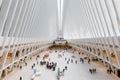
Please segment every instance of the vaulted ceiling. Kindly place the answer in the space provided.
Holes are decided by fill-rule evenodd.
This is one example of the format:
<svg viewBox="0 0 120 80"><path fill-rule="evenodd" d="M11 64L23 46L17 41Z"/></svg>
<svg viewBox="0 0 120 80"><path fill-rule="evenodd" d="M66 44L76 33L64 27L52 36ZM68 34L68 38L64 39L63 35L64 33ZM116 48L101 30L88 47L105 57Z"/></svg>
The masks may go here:
<svg viewBox="0 0 120 80"><path fill-rule="evenodd" d="M120 34L120 25L119 27L120 21L120 1L118 0L0 0L0 36L3 37L19 37L36 38L42 40L49 40L54 39L58 37L63 37L66 39L75 39L99 37L104 37L119 36Z"/></svg>

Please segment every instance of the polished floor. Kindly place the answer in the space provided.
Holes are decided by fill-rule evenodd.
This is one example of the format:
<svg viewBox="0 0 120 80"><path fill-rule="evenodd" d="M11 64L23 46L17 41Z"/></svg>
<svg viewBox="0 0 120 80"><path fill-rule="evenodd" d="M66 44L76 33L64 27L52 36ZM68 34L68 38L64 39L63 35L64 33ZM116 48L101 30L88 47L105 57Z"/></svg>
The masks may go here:
<svg viewBox="0 0 120 80"><path fill-rule="evenodd" d="M63 51L61 52L57 52L57 53L54 51L50 53L50 57L49 57L51 62L54 61L52 62L57 62L57 64L58 64L56 69L55 71L49 70L47 69L45 65L44 66L38 65L36 64L35 69L36 67L37 71L40 71L41 75L37 77L36 76L34 80L57 80L57 76L58 66L60 69L61 70L67 65L68 68L69 69L64 72L64 76L61 77L60 80L116 80L112 78L114 77L112 77L105 72L101 70L97 67L92 64L88 64L86 60L84 64L79 61L80 58L80 56L79 55L74 53L66 52L63 53ZM2 80L19 80L19 78L21 75L23 79L21 80L31 80L31 76L32 76L34 71L31 68L31 66L33 63L37 63L36 59L34 57L32 60L28 62L28 65L23 67L22 70L17 70L17 69L15 70L9 74L7 74L9 75ZM89 69L90 68L96 68L97 70L98 71L94 74L90 74ZM65 56L68 60L69 58L71 59L73 58L73 63L70 62L69 64L66 63L65 58ZM40 59L39 57L38 61L42 60L43 55L48 52L44 52L40 55ZM58 55L58 54L60 54L63 56L59 58ZM76 65L75 60L77 60L78 62ZM75 57L76 58L71 57L74 55ZM47 58L46 61L49 61Z"/></svg>

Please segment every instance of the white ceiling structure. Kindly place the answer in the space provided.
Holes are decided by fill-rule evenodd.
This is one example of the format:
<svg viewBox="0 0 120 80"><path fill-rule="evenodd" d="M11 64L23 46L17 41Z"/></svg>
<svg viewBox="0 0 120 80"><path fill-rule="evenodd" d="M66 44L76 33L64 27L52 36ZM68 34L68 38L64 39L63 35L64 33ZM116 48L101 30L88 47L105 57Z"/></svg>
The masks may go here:
<svg viewBox="0 0 120 80"><path fill-rule="evenodd" d="M47 44L47 47L52 44L50 43L57 38L64 42L63 38L71 42L72 46L80 50L82 47L86 54L87 47L91 50L87 53L91 53L101 59L99 56L99 52L98 49L100 50L101 48L101 57L105 57L102 55L105 51L107 55L105 58L106 58L105 63L107 62L108 57L115 52L116 59L118 60L119 68L117 69L120 69L120 21L120 0L0 0L0 60L2 58L2 60L3 64L5 63L7 56L8 52L17 53L14 51L20 50L21 53L21 50L23 55L24 53L22 49L23 48L24 49L25 48L27 52L25 53L25 57L28 52L29 49L33 49L33 52L30 51L30 53L35 53L41 49L36 49L39 45L40 47L44 45L44 49L45 48ZM11 60L14 60L15 56L16 55L13 55ZM111 59L110 62L108 59L108 64L111 63ZM11 64L15 65L14 64L13 61ZM3 59L1 56L5 57ZM1 66L4 67L3 65Z"/></svg>
<svg viewBox="0 0 120 80"><path fill-rule="evenodd" d="M77 39L105 37L115 37L117 38L120 34L120 4L120 0L0 0L0 29L1 43L7 38L11 37L16 38L16 37L21 38L25 38L41 40L52 40L57 38L58 37L63 37L66 39Z"/></svg>

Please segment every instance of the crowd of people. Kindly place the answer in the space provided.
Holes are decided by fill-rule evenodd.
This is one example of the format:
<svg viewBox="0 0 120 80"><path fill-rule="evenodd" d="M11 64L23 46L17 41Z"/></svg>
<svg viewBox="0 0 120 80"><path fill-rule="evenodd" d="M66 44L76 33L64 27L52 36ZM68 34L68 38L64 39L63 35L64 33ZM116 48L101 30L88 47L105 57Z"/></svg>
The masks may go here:
<svg viewBox="0 0 120 80"><path fill-rule="evenodd" d="M107 73L110 74L112 73L112 69L110 68L111 69L107 69Z"/></svg>
<svg viewBox="0 0 120 80"><path fill-rule="evenodd" d="M96 68L92 68L94 69L89 69L89 71L91 74L96 73Z"/></svg>
<svg viewBox="0 0 120 80"><path fill-rule="evenodd" d="M55 71L57 66L57 63L49 60L51 59L49 58L46 59L44 55L42 59L43 60L39 60L40 56L38 55L37 54L36 59L37 64L41 65L41 66L45 65L47 69ZM64 50L63 52L59 51L61 52L56 51L54 52L58 53L58 56L63 57L64 56L66 64L64 68L62 70L63 74L68 68L68 66L66 66L70 63L73 63L78 64L78 62L76 58L77 57L70 56L72 57L65 57L64 54ZM93 69L89 69L89 71L91 74L96 73L96 68L91 68ZM84 58L80 57L80 62L84 63ZM31 67L33 70L36 64L34 62ZM88 59L88 63L90 63L90 59ZM20 80L22 80L22 78L20 75ZM27 65L27 63L25 62L26 67ZM20 65L20 70L22 68ZM60 54L61 53L63 54Z"/></svg>
<svg viewBox="0 0 120 80"><path fill-rule="evenodd" d="M66 60L68 65L70 62L73 63L75 62L77 65L77 60L73 60L72 58L70 59L69 57L68 61L66 57L65 58L65 62Z"/></svg>
<svg viewBox="0 0 120 80"><path fill-rule="evenodd" d="M37 64L40 64L41 66L46 65L47 70L48 69L53 69L51 70L55 71L57 64L56 62L51 62L50 63L50 58L47 57L47 58L49 61L46 61L46 59L45 54L43 57L41 61L39 62L38 58L40 58L39 54L36 58ZM35 65L32 65L32 69L34 66Z"/></svg>
<svg viewBox="0 0 120 80"><path fill-rule="evenodd" d="M57 64L58 63L51 62L47 62L47 66L46 64L47 69L53 69L53 71L55 71Z"/></svg>

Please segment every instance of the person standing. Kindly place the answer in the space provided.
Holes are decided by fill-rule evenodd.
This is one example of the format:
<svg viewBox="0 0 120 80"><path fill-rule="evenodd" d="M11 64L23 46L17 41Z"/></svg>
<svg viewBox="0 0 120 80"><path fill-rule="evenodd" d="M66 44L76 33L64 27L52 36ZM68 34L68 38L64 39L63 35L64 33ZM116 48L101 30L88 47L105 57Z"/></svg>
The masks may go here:
<svg viewBox="0 0 120 80"><path fill-rule="evenodd" d="M77 60L75 62L77 65Z"/></svg>
<svg viewBox="0 0 120 80"><path fill-rule="evenodd" d="M65 70L67 70L67 66L65 66Z"/></svg>
<svg viewBox="0 0 120 80"><path fill-rule="evenodd" d="M22 80L22 77L20 75L20 80Z"/></svg>
<svg viewBox="0 0 120 80"><path fill-rule="evenodd" d="M27 66L27 62L25 62L25 66Z"/></svg>
<svg viewBox="0 0 120 80"><path fill-rule="evenodd" d="M66 56L65 58L65 62L67 60Z"/></svg>
<svg viewBox="0 0 120 80"><path fill-rule="evenodd" d="M69 64L69 61L67 61L67 64Z"/></svg>
<svg viewBox="0 0 120 80"><path fill-rule="evenodd" d="M20 69L22 69L22 66L20 66Z"/></svg>
<svg viewBox="0 0 120 80"><path fill-rule="evenodd" d="M88 64L90 64L90 59L88 59Z"/></svg>

